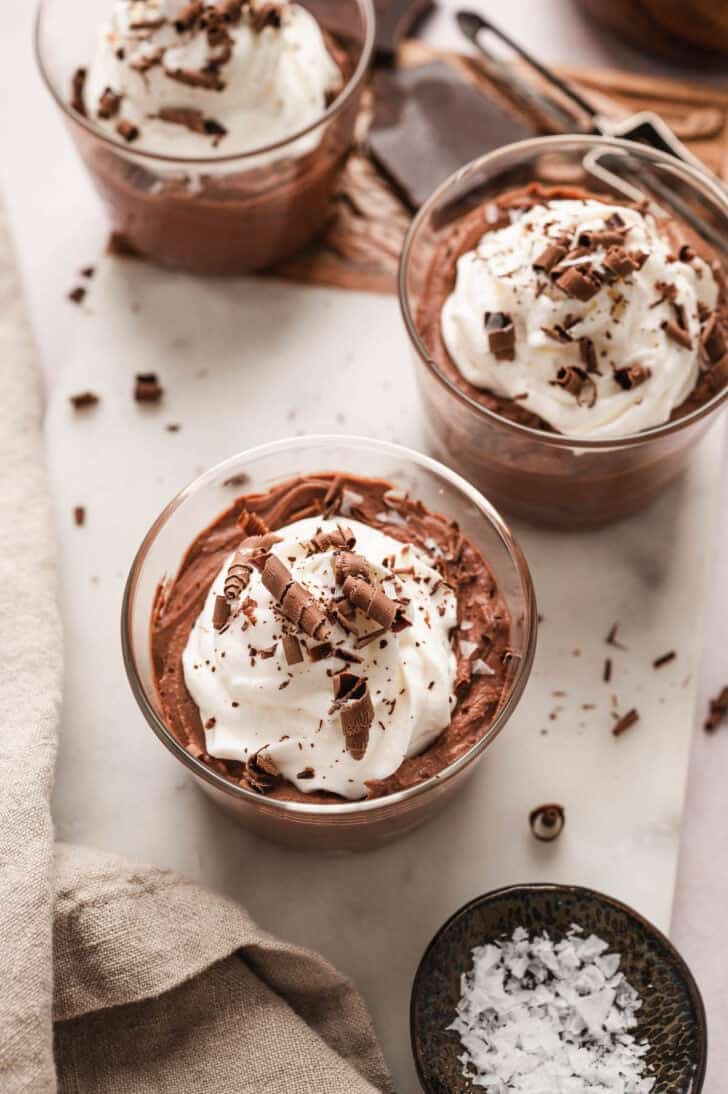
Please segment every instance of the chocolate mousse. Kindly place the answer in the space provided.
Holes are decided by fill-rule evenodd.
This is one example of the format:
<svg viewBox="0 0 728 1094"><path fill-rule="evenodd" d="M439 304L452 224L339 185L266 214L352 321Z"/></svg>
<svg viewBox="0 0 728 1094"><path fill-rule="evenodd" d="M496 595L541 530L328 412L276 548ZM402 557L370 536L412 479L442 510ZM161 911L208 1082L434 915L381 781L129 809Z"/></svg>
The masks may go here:
<svg viewBox="0 0 728 1094"><path fill-rule="evenodd" d="M376 798L410 787L444 770L482 737L507 696L515 666L509 643L512 622L486 560L455 522L399 492L387 481L329 473L295 477L265 492L243 494L191 543L175 578L159 586L151 622L151 645L156 686L165 725L192 756L237 784L270 798L315 803Z"/></svg>
<svg viewBox="0 0 728 1094"><path fill-rule="evenodd" d="M710 401L728 382L728 298L724 271L695 234L672 220L657 220L643 207L616 204L613 198L580 189L534 185L512 191L464 216L433 256L417 319L420 335L435 363L469 398L506 419L542 431L599 440L624 438L682 417Z"/></svg>
<svg viewBox="0 0 728 1094"><path fill-rule="evenodd" d="M80 150L110 210L116 234L124 238L126 250L173 267L203 273L239 273L273 264L302 247L324 224L333 183L351 144L358 97L343 94L361 56L361 43L353 26L348 36L330 34L305 7L283 0L273 3L256 0L117 0L109 24L103 28L95 58L74 74L68 104L86 123L73 128ZM323 125L317 126L341 95L341 106Z"/></svg>

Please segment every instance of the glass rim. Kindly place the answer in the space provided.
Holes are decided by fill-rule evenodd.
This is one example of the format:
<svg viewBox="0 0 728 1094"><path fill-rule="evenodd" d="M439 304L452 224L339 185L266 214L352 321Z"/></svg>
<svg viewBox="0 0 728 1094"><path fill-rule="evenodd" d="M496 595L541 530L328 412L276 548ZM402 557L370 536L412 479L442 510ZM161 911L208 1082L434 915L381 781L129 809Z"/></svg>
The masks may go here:
<svg viewBox="0 0 728 1094"><path fill-rule="evenodd" d="M325 124L341 112L361 87L369 68L373 56L376 27L376 19L373 0L353 0L362 13L364 20L364 38L361 54L355 69L340 93L317 119L283 139L242 152L213 156L175 156L143 149L135 149L127 143L104 132L90 120L73 109L67 99L56 86L46 64L41 40L43 19L50 0L38 0L34 22L33 41L35 60L42 79L50 94L65 116L73 123L98 140L119 152L148 161L182 165L213 166L248 160L284 149Z"/></svg>
<svg viewBox="0 0 728 1094"><path fill-rule="evenodd" d="M407 285L407 277L411 256L416 251L417 235L432 210L447 193L470 174L502 159L516 150L528 153L544 149L555 149L566 144L590 148L594 145L629 152L675 169L691 182L708 191L710 195L723 209L728 220L728 194L710 174L667 154L638 143L615 138L584 134L564 135L531 138L503 146L472 161L450 176L435 190L415 215L406 235L401 254L398 272L398 293L400 309L409 338L417 355L434 378L453 396L486 422L526 439L555 448L595 451L642 446L660 437L672 435L717 411L728 398L728 384L708 401L684 416L624 437L596 439L549 432L513 421L487 408L473 398L451 378L431 356L420 336L417 324L411 310Z"/></svg>
<svg viewBox="0 0 728 1094"><path fill-rule="evenodd" d="M148 724L162 744L195 775L225 794L282 813L322 818L363 813L373 813L416 797L445 783L471 764L500 733L518 705L531 672L536 647L538 616L534 587L525 555L502 516L476 488L461 476L430 456L394 443L353 435L314 434L262 444L239 453L215 465L179 491L159 514L146 534L133 560L124 590L121 614L121 641L124 665L133 695ZM485 733L460 757L437 774L411 787L378 798L322 804L269 799L234 783L190 754L176 738L151 703L137 668L135 649L131 634L136 589L143 565L159 532L186 500L220 478L240 467L240 462L316 445L347 445L360 449L371 449L412 462L444 478L471 502L499 537L518 576L524 598L525 649L507 696Z"/></svg>

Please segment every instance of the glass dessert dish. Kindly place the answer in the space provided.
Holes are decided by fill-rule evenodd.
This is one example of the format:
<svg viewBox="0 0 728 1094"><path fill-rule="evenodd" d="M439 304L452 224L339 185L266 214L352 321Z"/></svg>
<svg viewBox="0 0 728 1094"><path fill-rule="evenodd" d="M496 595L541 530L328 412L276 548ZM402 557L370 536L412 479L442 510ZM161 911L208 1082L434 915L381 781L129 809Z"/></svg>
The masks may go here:
<svg viewBox="0 0 728 1094"><path fill-rule="evenodd" d="M330 199L341 167L353 143L356 118L372 54L375 20L372 0L301 0L319 24L326 46L341 71L341 87L327 95L313 122L309 106L305 123L278 140L263 139L259 146L235 151L235 132L227 132L200 110L185 109L183 104L194 100L199 88L186 86L188 73L177 73L173 87L163 89L164 101L175 103L180 126L189 130L198 125L198 144L184 143L184 154L172 154L167 143L158 149L152 136L140 141L132 126L100 125L100 119L123 115L125 95L110 95L103 113L98 101L83 101L86 66L92 63L104 22L114 10L114 0L79 0L70 6L61 0L40 0L34 38L40 74L62 112L74 142L109 213L119 248L170 268L205 275L237 275L274 265L299 251L322 231L330 212ZM215 93L225 85L205 93L204 112L215 111ZM81 111L72 105L74 81L79 71ZM285 90L293 94L282 76L280 97L287 111ZM297 88L305 94L307 75L299 72ZM147 79L146 69L137 68L134 80ZM232 80L232 97L241 78L239 70ZM149 112L144 118L177 121ZM191 76L206 76L203 68Z"/></svg>
<svg viewBox="0 0 728 1094"><path fill-rule="evenodd" d="M466 166L439 188L422 208L411 226L402 254L399 283L401 309L414 354L417 381L436 455L451 462L506 511L533 521L568 528L597 526L642 510L684 469L691 451L726 403L725 354L715 368L715 380L704 398L691 398L665 422L625 436L580 438L507 417L478 399L479 392L462 379L439 334L442 299L432 295L433 271L445 265L451 287L455 281L455 260L469 248L459 244L472 217L503 197L530 186L578 191L624 207L646 201L659 220L668 221L701 252L725 270L728 253L728 194L708 174L651 149L626 142L588 136L541 137L505 147ZM723 281L721 313L725 319L725 290ZM484 213L481 232L488 228Z"/></svg>
<svg viewBox="0 0 728 1094"><path fill-rule="evenodd" d="M294 846L357 851L377 846L409 832L438 812L457 792L516 709L528 678L535 650L537 619L533 589L525 558L501 517L476 489L453 472L428 457L395 445L363 438L313 437L280 441L240 454L207 472L179 494L159 516L143 542L131 568L122 608L122 640L125 666L135 698L156 736L191 773L203 791L241 824L259 835ZM497 599L508 615L507 655L498 658L499 687L495 698L450 755L456 757L440 770L436 761L427 766L440 740L439 735L413 762L424 756L423 780L377 797L349 800L334 793L311 801L292 783L289 797L271 794L244 779L235 779L228 769L183 743L177 726L171 728L169 710L159 689L170 688L153 634L159 631L160 608L184 571L191 544L237 502L241 489L247 497L268 497L274 486L345 473L362 482L382 479L393 485L399 498L417 499L430 514L444 514L450 527L485 559ZM291 696L296 688L282 692L277 682L285 677L285 663L263 703L269 720L276 720L275 695ZM294 744L281 720L271 740ZM425 684L419 697L421 711L436 700ZM258 651L265 673L275 664L270 651ZM326 665L296 665L300 679ZM228 662L218 663L217 685L235 653L228 648ZM312 662L311 643L299 629L298 635ZM254 691L247 705L251 711L258 700ZM307 762L316 763L316 752L306 752ZM242 642L230 624L231 636L239 646ZM480 677L474 688L484 686L486 677Z"/></svg>

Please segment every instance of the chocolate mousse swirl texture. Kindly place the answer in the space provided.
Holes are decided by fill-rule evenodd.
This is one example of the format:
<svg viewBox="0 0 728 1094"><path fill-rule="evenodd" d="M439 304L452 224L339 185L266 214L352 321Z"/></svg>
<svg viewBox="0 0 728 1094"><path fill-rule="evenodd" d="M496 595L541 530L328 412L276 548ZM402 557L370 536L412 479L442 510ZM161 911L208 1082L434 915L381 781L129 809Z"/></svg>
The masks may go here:
<svg viewBox="0 0 728 1094"><path fill-rule="evenodd" d="M377 678L367 679L365 658L373 665L380 648L390 656L399 629L411 627L415 610L427 612L426 599L443 615L445 591L453 604L449 642L452 665L449 723L421 753L407 756L387 778L366 780L358 796L378 797L411 786L443 770L483 735L507 694L514 667L509 656L510 617L485 559L453 522L394 490L387 481L327 473L293 478L265 492L243 495L196 539L187 552L176 578L159 588L151 625L153 666L164 719L171 732L190 753L231 780L272 798L323 803L341 800L321 786L313 744L302 738L291 778L285 778L269 747L237 760L216 758L207 752L207 741L215 736L214 717L204 722L186 683L184 658L191 672L188 644L214 585L231 603L232 619L254 619L261 609L250 595L250 568L269 573L268 585L279 609L278 640L268 649L252 651L251 661L278 668L275 690L288 687L290 675L310 667L329 677L326 715L340 720L341 746L356 769L363 764L371 733L387 742L387 725ZM291 598L294 583L285 557L272 563L289 526L309 520L312 529L303 555L315 563L321 552L331 551L331 600L324 615L303 587ZM353 529L365 526L404 546L387 577L387 594L380 590L368 558L359 554ZM401 596L406 580L418 581L413 557L406 566L400 556L413 548L431 569L434 581L424 589L417 586L420 608ZM221 681L208 675L215 667L195 664L201 677L216 688ZM253 538L266 536L269 547L256 555ZM283 755L287 746L286 734L273 742ZM309 625L301 626L305 608Z"/></svg>

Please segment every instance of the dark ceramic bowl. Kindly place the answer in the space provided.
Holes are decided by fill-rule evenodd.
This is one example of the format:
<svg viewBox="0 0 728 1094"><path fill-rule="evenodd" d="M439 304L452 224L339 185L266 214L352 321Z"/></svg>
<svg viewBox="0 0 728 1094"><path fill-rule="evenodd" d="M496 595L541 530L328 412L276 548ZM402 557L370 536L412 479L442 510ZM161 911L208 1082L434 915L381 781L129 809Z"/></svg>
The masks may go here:
<svg viewBox="0 0 728 1094"><path fill-rule="evenodd" d="M463 1076L459 1057L463 1051L458 1034L447 1029L454 1018L460 995L460 975L472 967L472 948L508 936L520 925L533 934L545 930L557 941L575 923L609 943L610 951L621 954L621 971L643 999L634 1035L651 1043L646 1060L657 1080L653 1094L699 1094L703 1087L707 1055L706 1018L700 992L687 965L666 937L633 910L613 899L590 890L572 886L531 884L501 889L474 899L451 917L432 940L419 965L411 995L411 1038L419 1080L426 1094L472 1094L477 1089Z"/></svg>

